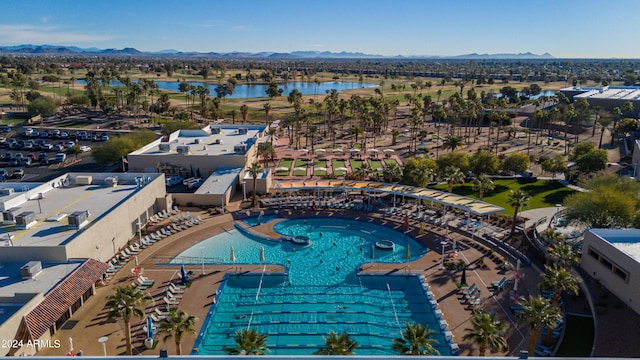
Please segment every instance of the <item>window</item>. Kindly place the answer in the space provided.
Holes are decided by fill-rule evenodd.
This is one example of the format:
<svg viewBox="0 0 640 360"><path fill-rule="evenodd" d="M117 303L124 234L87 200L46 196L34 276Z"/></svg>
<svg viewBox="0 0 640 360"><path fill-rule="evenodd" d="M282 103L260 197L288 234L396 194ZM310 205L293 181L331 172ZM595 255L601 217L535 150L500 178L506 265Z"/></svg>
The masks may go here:
<svg viewBox="0 0 640 360"><path fill-rule="evenodd" d="M611 270L613 270L613 266L611 262L605 258L603 257L600 258L600 263Z"/></svg>
<svg viewBox="0 0 640 360"><path fill-rule="evenodd" d="M588 249L588 254L595 259L599 261L600 256L598 256L600 255L591 248Z"/></svg>
<svg viewBox="0 0 640 360"><path fill-rule="evenodd" d="M618 268L619 267L614 267L613 272L619 277L626 282L628 277L628 274L624 271Z"/></svg>

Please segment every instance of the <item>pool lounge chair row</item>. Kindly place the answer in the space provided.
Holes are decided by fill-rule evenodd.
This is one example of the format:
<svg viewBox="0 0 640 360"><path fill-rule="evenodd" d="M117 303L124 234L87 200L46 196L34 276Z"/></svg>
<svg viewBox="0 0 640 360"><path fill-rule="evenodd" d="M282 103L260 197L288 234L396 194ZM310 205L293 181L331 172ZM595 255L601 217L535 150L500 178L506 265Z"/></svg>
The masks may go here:
<svg viewBox="0 0 640 360"><path fill-rule="evenodd" d="M491 288L495 289L497 291L503 290L507 285L509 282L506 276L498 280L493 280L491 283Z"/></svg>

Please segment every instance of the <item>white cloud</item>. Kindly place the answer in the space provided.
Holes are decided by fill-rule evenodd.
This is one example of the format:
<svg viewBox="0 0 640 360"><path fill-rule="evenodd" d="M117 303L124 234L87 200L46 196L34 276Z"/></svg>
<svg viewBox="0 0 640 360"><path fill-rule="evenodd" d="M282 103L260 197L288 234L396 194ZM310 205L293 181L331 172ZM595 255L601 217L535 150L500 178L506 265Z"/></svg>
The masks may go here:
<svg viewBox="0 0 640 360"><path fill-rule="evenodd" d="M110 35L94 35L77 32L66 31L54 26L15 25L0 25L0 38L3 43L10 44L24 44L28 43L39 44L57 44L72 43L70 44L112 40L114 37Z"/></svg>

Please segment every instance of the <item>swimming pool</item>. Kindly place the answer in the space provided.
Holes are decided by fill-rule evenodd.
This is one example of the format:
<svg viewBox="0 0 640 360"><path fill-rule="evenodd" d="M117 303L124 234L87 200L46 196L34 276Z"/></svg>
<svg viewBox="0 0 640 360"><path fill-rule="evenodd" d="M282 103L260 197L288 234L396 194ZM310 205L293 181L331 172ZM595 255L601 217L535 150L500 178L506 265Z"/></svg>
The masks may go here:
<svg viewBox="0 0 640 360"><path fill-rule="evenodd" d="M313 218L281 221L273 229L286 236L307 235L313 244L302 247L288 241L274 242L247 237L234 229L205 240L188 249L173 259L173 263L200 263L202 254L207 262L230 263L230 247L234 247L236 263L259 263L260 248L264 246L265 262L281 264L287 267L288 274L255 274L227 275L215 303L203 326L195 346L197 355L221 355L223 347L235 345L233 337L236 330L249 327L267 335L267 346L273 355L309 355L324 346L323 337L331 331L348 333L361 345L355 352L359 355L397 355L391 347L393 337L398 337L406 322L416 322L428 325L436 331L435 337L440 343L435 347L444 355L450 355L449 345L439 328L439 321L419 278L413 275L357 275L356 271L361 264L372 261L381 262L402 262L415 260L427 250L415 240L397 231L375 224L344 219ZM391 240L396 244L393 251L382 251L375 249L375 242L383 239Z"/></svg>
<svg viewBox="0 0 640 360"><path fill-rule="evenodd" d="M281 218L282 217L276 214L272 214L270 215L263 215L251 217L246 218L242 220L245 223L250 226L255 226L268 223L274 220L275 219Z"/></svg>

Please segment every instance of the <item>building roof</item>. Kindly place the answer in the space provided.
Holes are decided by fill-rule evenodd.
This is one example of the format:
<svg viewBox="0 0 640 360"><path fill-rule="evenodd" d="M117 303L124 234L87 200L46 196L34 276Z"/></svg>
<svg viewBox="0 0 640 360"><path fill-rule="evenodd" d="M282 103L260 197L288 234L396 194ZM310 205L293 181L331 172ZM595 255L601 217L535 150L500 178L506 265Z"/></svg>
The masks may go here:
<svg viewBox="0 0 640 360"><path fill-rule="evenodd" d="M82 263L82 261L70 261L62 263L54 263L42 262L42 271L34 277L30 279L23 279L21 273L21 268L27 262L3 262L0 271L0 296L5 297L12 297L20 293L32 294L37 293L47 293L54 286L78 268Z"/></svg>
<svg viewBox="0 0 640 360"><path fill-rule="evenodd" d="M640 229L590 229L589 231L600 238L609 243L623 253L640 262Z"/></svg>
<svg viewBox="0 0 640 360"><path fill-rule="evenodd" d="M49 329L87 290L91 289L94 283L101 279L109 265L93 259L88 259L45 295L45 299L33 310L25 316L24 321L27 332L27 339L38 339L49 330Z"/></svg>
<svg viewBox="0 0 640 360"><path fill-rule="evenodd" d="M251 125L240 125L236 126L226 125L210 125L201 130L179 130L173 133L167 138L159 139L130 154L131 155L153 155L160 156L180 155L203 156L227 156L242 153L236 151L236 146L246 145L247 148L254 144L260 133L264 132L265 126Z"/></svg>
<svg viewBox="0 0 640 360"><path fill-rule="evenodd" d="M93 221L112 210L119 203L139 190L140 186L136 179L156 178L160 174L141 174L121 173L111 174L118 177L118 187L105 186L104 181L95 178L104 178L110 174L70 173L53 181L46 183L1 183L0 188L14 188L13 194L0 197L0 203L6 209L12 208L14 216L26 212L34 212L36 223L25 230L18 230L11 226L0 227L0 245L27 246L54 246L61 245L70 240L77 230L68 228L68 216L76 211L89 211L89 222ZM92 177L92 185L75 185L73 180L79 176ZM10 235L13 243L7 245ZM66 187L62 183L67 183Z"/></svg>
<svg viewBox="0 0 640 360"><path fill-rule="evenodd" d="M205 181L197 190L194 194L224 194L237 180L239 175L244 168L217 168Z"/></svg>
<svg viewBox="0 0 640 360"><path fill-rule="evenodd" d="M275 186L276 189L298 191L300 190L331 189L339 188L345 191L365 191L375 193L385 193L411 197L427 201L431 201L463 210L479 216L488 215L504 211L504 208L488 203L474 199L446 192L418 187L403 185L397 185L366 181L323 180L298 180L294 181L278 181Z"/></svg>

